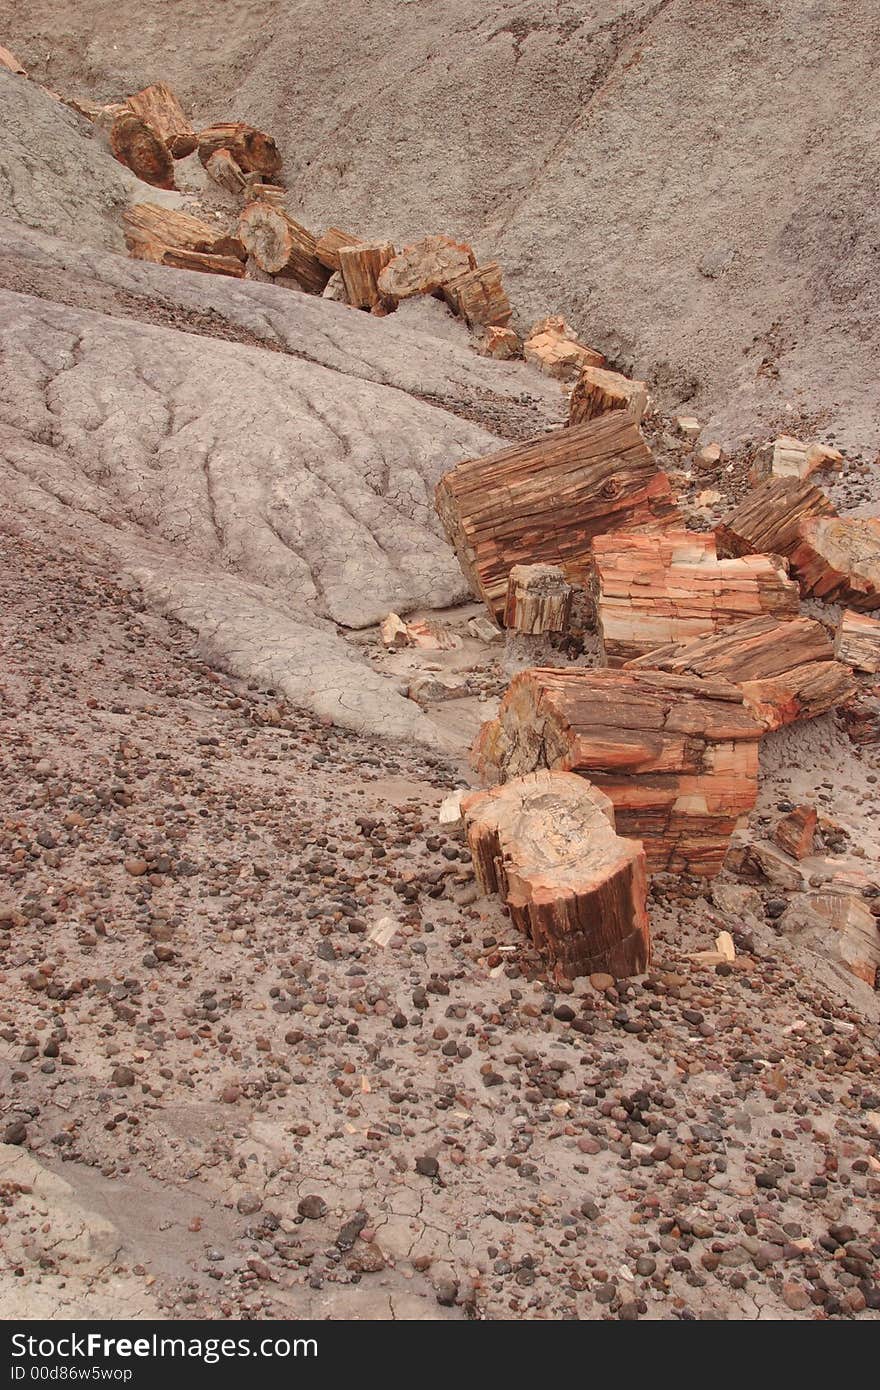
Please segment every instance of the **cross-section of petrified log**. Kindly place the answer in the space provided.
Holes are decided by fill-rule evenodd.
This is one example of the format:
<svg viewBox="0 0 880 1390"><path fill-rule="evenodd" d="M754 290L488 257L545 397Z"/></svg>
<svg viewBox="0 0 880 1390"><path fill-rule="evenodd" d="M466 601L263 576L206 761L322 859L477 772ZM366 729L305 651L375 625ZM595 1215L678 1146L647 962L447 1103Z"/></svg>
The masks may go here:
<svg viewBox="0 0 880 1390"><path fill-rule="evenodd" d="M880 620L848 609L842 614L835 638L835 653L840 660L859 670L873 674L880 670Z"/></svg>
<svg viewBox="0 0 880 1390"><path fill-rule="evenodd" d="M725 679L739 686L747 704L764 728L773 729L797 720L815 717L849 698L856 688L850 668L835 657L823 625L802 615L788 620L763 615L701 636L688 642L666 645L625 664L627 669L656 669L673 673Z"/></svg>
<svg viewBox="0 0 880 1390"><path fill-rule="evenodd" d="M659 471L636 425L622 412L610 412L597 420L551 433L482 458L462 462L441 480L435 494L438 512L468 580L499 622L503 616L509 571L516 564L560 564L572 582L585 583L592 539L605 531L674 524L679 516L666 475Z"/></svg>
<svg viewBox="0 0 880 1390"><path fill-rule="evenodd" d="M841 603L862 612L880 608L880 518L822 517L803 522L790 555L791 565L804 591L829 602Z"/></svg>
<svg viewBox="0 0 880 1390"><path fill-rule="evenodd" d="M646 383L630 379L618 373L608 371L600 367L588 366L583 369L573 389L569 404L569 424L575 424L592 419L610 410L624 410L637 424L641 419L647 406L648 398Z"/></svg>
<svg viewBox="0 0 880 1390"><path fill-rule="evenodd" d="M537 564L515 566L510 570L504 618L505 627L528 635L554 632L561 633L567 630L572 605L573 589L567 582L561 568L557 566Z"/></svg>
<svg viewBox="0 0 880 1390"><path fill-rule="evenodd" d="M745 706L740 690L727 682L651 671L534 668L516 675L503 697L497 718L484 725L474 745L474 764L485 783L499 783L543 767L577 772L611 797L618 833L643 841L650 870L712 875L720 870L736 821L754 807L757 789L758 743L763 729Z"/></svg>
<svg viewBox="0 0 880 1390"><path fill-rule="evenodd" d="M798 586L788 578L784 561L777 556L753 555L735 559L717 559L713 535L672 530L660 536L620 532L595 538L593 545L596 611L603 657L611 665L620 664L670 642L681 642L758 615L795 616L798 610Z"/></svg>
<svg viewBox="0 0 880 1390"><path fill-rule="evenodd" d="M812 484L788 478L766 481L752 489L744 499L716 528L717 552L723 556L739 556L752 553L774 553L788 557L797 540L800 523L810 517L835 515L835 508L823 492Z"/></svg>
<svg viewBox="0 0 880 1390"><path fill-rule="evenodd" d="M111 150L117 160L128 167L141 180L154 186L169 189L174 188L173 158L165 143L157 133L130 110L125 110L113 121L109 137Z"/></svg>
<svg viewBox="0 0 880 1390"><path fill-rule="evenodd" d="M128 97L128 105L137 117L154 130L166 146L174 159L181 159L193 153L198 145L198 138L177 97L170 87L164 82L157 82Z"/></svg>
<svg viewBox="0 0 880 1390"><path fill-rule="evenodd" d="M395 252L393 244L385 242L362 242L355 245L341 246L336 251L348 303L360 309L372 309L380 304L382 299L378 286L378 279L383 268L393 259Z"/></svg>
<svg viewBox="0 0 880 1390"><path fill-rule="evenodd" d="M469 326L505 326L512 316L512 308L503 286L500 268L497 262L489 262L457 276L443 283L443 296L456 313L463 317Z"/></svg>
<svg viewBox="0 0 880 1390"><path fill-rule="evenodd" d="M126 240L133 257L161 262L163 252L170 247L179 250L235 257L242 261L247 257L242 241L189 214L147 203L133 205L123 211ZM150 244L156 249L156 254L150 254Z"/></svg>
<svg viewBox="0 0 880 1390"><path fill-rule="evenodd" d="M378 280L378 287L383 296L392 300L433 293L452 280L469 272L475 267L476 261L471 247L444 235L432 235L406 247L383 268Z"/></svg>
<svg viewBox="0 0 880 1390"><path fill-rule="evenodd" d="M313 235L281 208L272 206L260 199L249 204L241 212L238 228L239 237L259 268L269 273L292 276L307 293L322 294L331 273L318 259L316 253L317 241Z"/></svg>
<svg viewBox="0 0 880 1390"><path fill-rule="evenodd" d="M217 123L198 132L198 152L203 166L217 149L228 149L242 170L259 174L268 179L275 178L281 170L282 160L275 141L272 137L245 123Z"/></svg>
<svg viewBox="0 0 880 1390"><path fill-rule="evenodd" d="M645 857L641 843L615 834L613 806L607 797L583 778L567 773L542 770L485 791L463 796L461 806L479 887L487 894L497 893L508 906L513 920L557 970L569 978L599 971L618 977L644 972L650 959L650 938L646 907L647 879Z"/></svg>

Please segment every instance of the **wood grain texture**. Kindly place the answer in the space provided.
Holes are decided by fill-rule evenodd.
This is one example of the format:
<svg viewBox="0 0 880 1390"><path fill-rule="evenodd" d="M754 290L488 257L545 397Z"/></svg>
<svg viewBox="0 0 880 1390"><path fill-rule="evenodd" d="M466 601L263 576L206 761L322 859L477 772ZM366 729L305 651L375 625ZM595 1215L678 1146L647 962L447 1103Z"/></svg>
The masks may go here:
<svg viewBox="0 0 880 1390"><path fill-rule="evenodd" d="M791 564L804 592L829 602L840 603L858 611L868 611L880 608L880 518L820 517L802 521L790 556Z"/></svg>
<svg viewBox="0 0 880 1390"><path fill-rule="evenodd" d="M835 639L835 654L840 660L861 671L873 674L880 670L880 619L847 609L841 616Z"/></svg>
<svg viewBox="0 0 880 1390"><path fill-rule="evenodd" d="M835 508L823 492L812 484L789 478L769 480L755 487L715 528L719 556L740 556L753 553L773 553L788 557L797 541L801 522L810 517L835 515Z"/></svg>
<svg viewBox="0 0 880 1390"><path fill-rule="evenodd" d="M569 402L569 424L574 425L597 417L611 410L622 410L638 424L641 420L648 403L647 383L630 379L620 374L594 366L587 366L582 371L573 389Z"/></svg>

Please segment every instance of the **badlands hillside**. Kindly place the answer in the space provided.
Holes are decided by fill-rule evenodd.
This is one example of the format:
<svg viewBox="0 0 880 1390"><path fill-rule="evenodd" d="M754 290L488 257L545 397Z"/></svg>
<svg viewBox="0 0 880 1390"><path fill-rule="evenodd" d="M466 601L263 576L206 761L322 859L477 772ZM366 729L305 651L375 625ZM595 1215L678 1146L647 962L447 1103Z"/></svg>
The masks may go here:
<svg viewBox="0 0 880 1390"><path fill-rule="evenodd" d="M871 4L672 1L478 6L415 0L285 4L1 0L0 151L0 1147L5 1317L435 1319L869 1319L880 1316L880 875L878 608L877 176L879 20ZM197 151L174 161L173 189L147 185L112 154L103 109L160 80L174 88L191 129L242 121L274 137L284 165L262 197L318 237L331 226L398 248L438 233L473 247L478 267L498 261L518 343L538 320L565 315L555 347L645 382L653 403L638 426L627 409L568 426L570 388L536 351L498 360L452 293L424 294L364 311L267 271L238 239L244 198L210 178ZM533 666L590 692L568 764L605 786L574 874L606 870L597 841L640 864L600 919L650 921L651 963L567 972L536 948L486 882L474 822L460 823L458 794L479 786L470 745L490 783L551 762L551 729L527 704ZM652 539L616 619L647 671L611 671L610 585L561 637L498 631L478 590L505 545L543 562L549 533L562 553L634 489L629 470L649 476L653 507L690 533L676 559ZM644 593L663 592L663 622L690 600L679 566L718 578L708 632L742 582L801 655L749 684L742 669L703 670L704 653L644 651ZM711 530L742 523L780 434L814 445L804 497L848 537L838 583L792 532L717 561ZM197 216L228 247L222 274L132 256L132 206ZM525 482L583 437L586 456L619 428L627 439L579 513L557 478L520 517L504 460L527 440ZM463 567L435 505L435 486L466 460L477 461L471 504L489 530ZM671 853L649 811L672 777L680 794ZM569 822L523 831L545 871ZM706 807L705 785L728 775L747 804ZM625 725L631 691L661 692L645 720ZM856 645L831 649L846 608Z"/></svg>

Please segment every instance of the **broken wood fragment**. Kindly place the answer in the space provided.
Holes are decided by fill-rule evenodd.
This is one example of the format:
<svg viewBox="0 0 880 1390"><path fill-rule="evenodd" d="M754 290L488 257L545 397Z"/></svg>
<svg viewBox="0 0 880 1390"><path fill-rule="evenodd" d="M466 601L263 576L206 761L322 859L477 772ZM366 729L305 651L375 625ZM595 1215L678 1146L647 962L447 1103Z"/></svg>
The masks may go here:
<svg viewBox="0 0 880 1390"><path fill-rule="evenodd" d="M619 834L643 840L650 871L713 875L720 870L736 821L754 807L757 791L758 743L763 730L745 706L740 691L727 682L649 671L572 668L535 668L516 675L502 699L497 718L484 725L473 747L474 765L485 783L500 783L543 767L579 773L611 797Z"/></svg>
<svg viewBox="0 0 880 1390"><path fill-rule="evenodd" d="M395 251L393 244L386 242L363 242L356 245L338 246L337 255L348 302L357 308L371 310L381 302L378 280L382 270L394 257Z"/></svg>
<svg viewBox="0 0 880 1390"><path fill-rule="evenodd" d="M817 811L809 805L799 805L786 815L777 823L773 836L775 843L788 854L799 861L812 854L817 825Z"/></svg>
<svg viewBox="0 0 880 1390"><path fill-rule="evenodd" d="M246 249L240 240L187 213L149 203L133 204L123 211L126 240L136 258L160 261L166 248L235 257L243 262L246 258ZM156 243L157 255L143 254L144 245L150 242ZM134 246L142 248L140 255Z"/></svg>
<svg viewBox="0 0 880 1390"><path fill-rule="evenodd" d="M507 905L513 922L529 936L537 950L562 974L569 978L604 971L617 978L644 972L650 960L650 938L646 905L647 879L644 853L640 842L620 837L614 829L614 811L608 798L583 778L566 773L542 770L488 790L464 795L461 806L478 885L485 894L498 894Z"/></svg>
<svg viewBox="0 0 880 1390"><path fill-rule="evenodd" d="M515 565L509 573L504 622L507 629L529 634L538 634L551 632L562 633L567 630L572 606L573 588L566 582L563 570L554 564Z"/></svg>
<svg viewBox="0 0 880 1390"><path fill-rule="evenodd" d="M671 531L655 536L649 533L631 534L622 531L596 537L593 545L594 591L601 652L606 663L619 665L666 644L682 642L764 613L777 617L796 616L798 609L798 586L788 578L784 561L777 556L753 555L735 559L717 559L713 534Z"/></svg>
<svg viewBox="0 0 880 1390"><path fill-rule="evenodd" d="M127 104L137 117L154 131L164 143L174 159L185 158L194 152L198 145L198 138L173 90L165 82L157 82L130 96Z"/></svg>
<svg viewBox="0 0 880 1390"><path fill-rule="evenodd" d="M793 437L782 435L758 449L752 469L752 477L756 482L771 478L793 478L804 481L815 472L842 468L843 455L833 448L819 444L807 444Z"/></svg>
<svg viewBox="0 0 880 1390"><path fill-rule="evenodd" d="M511 360L521 358L523 349L522 341L516 332L508 326L489 326L485 330L477 349L480 355L498 360Z"/></svg>
<svg viewBox="0 0 880 1390"><path fill-rule="evenodd" d="M880 928L877 920L863 901L855 894L832 892L797 894L779 920L779 926L786 934L801 938L819 954L834 962L839 968L861 979L874 990L880 971Z"/></svg>
<svg viewBox="0 0 880 1390"><path fill-rule="evenodd" d="M241 259L232 255L208 254L176 247L168 247L162 252L161 263L170 267L223 275L234 278L244 278L246 273L245 266Z"/></svg>
<svg viewBox="0 0 880 1390"><path fill-rule="evenodd" d="M100 104L74 98L66 97L62 99L64 104L108 134L111 130L114 123L122 114L130 114L131 109L126 102L115 102Z"/></svg>
<svg viewBox="0 0 880 1390"><path fill-rule="evenodd" d="M0 45L0 66L6 69L16 75L27 77L28 75L25 69L16 57L11 51Z"/></svg>
<svg viewBox="0 0 880 1390"><path fill-rule="evenodd" d="M273 179L281 170L282 160L274 138L244 123L217 123L198 132L198 152L201 163L205 165L210 157L219 149L227 149L243 171L260 174L267 179Z"/></svg>
<svg viewBox="0 0 880 1390"><path fill-rule="evenodd" d="M361 239L338 228L330 227L325 232L316 242L316 256L323 266L333 272L338 272L340 268L338 254L340 248L346 246L357 246L362 244Z"/></svg>
<svg viewBox="0 0 880 1390"><path fill-rule="evenodd" d="M623 410L637 423L641 420L649 402L646 382L632 380L620 374L594 366L586 366L582 370L572 392L569 403L569 424L573 425L596 417L610 410Z"/></svg>
<svg viewBox="0 0 880 1390"><path fill-rule="evenodd" d="M125 110L113 122L110 132L110 148L115 158L133 172L139 179L153 186L168 189L174 189L173 157L161 137L148 125L142 121L130 110Z"/></svg>
<svg viewBox="0 0 880 1390"><path fill-rule="evenodd" d="M824 713L850 697L856 687L849 667L834 659L831 644L822 624L803 616L779 619L768 614L727 626L688 641L662 646L626 663L626 669L656 669L673 673L725 679L739 686L755 718L768 730Z"/></svg>
<svg viewBox="0 0 880 1390"><path fill-rule="evenodd" d="M571 583L584 584L594 536L619 528L656 527L676 522L678 513L666 475L659 471L637 427L623 412L610 412L599 419L549 434L458 465L441 479L435 493L437 510L473 592L485 601L494 620L501 621L506 601L508 576L513 565L541 563L561 565Z"/></svg>
<svg viewBox="0 0 880 1390"><path fill-rule="evenodd" d="M505 326L512 316L512 308L503 286L500 268L497 262L489 262L457 276L445 282L442 287L443 296L455 313L462 317L469 326Z"/></svg>
<svg viewBox="0 0 880 1390"><path fill-rule="evenodd" d="M715 531L719 556L740 556L752 553L773 553L788 557L797 541L801 521L811 517L836 515L835 508L822 491L811 484L792 479L771 479L757 486L724 518Z"/></svg>
<svg viewBox="0 0 880 1390"><path fill-rule="evenodd" d="M880 671L880 620L851 610L846 610L841 616L835 639L835 655L841 660L858 670L873 674Z"/></svg>
<svg viewBox="0 0 880 1390"><path fill-rule="evenodd" d="M244 172L237 163L231 152L227 149L217 149L207 160L204 165L206 172L212 180L227 191L234 194L245 194L249 189L248 179Z"/></svg>
<svg viewBox="0 0 880 1390"><path fill-rule="evenodd" d="M393 300L434 293L447 283L473 270L477 263L471 247L444 235L432 235L403 248L382 270L378 278L378 288L383 297Z"/></svg>
<svg viewBox="0 0 880 1390"><path fill-rule="evenodd" d="M535 324L525 338L523 350L526 361L530 362L547 375L562 380L573 380L587 367L603 368L606 360L601 353L579 342L575 332L562 316L556 315L545 319Z"/></svg>
<svg viewBox="0 0 880 1390"><path fill-rule="evenodd" d="M241 212L238 227L239 236L247 250L262 270L275 275L292 276L305 292L316 294L322 293L330 277L330 272L316 257L316 238L281 208L275 207L259 199L247 205Z"/></svg>
<svg viewBox="0 0 880 1390"><path fill-rule="evenodd" d="M790 553L791 564L804 592L829 602L840 603L861 612L880 608L880 518L834 517L811 518L800 525L797 540Z"/></svg>

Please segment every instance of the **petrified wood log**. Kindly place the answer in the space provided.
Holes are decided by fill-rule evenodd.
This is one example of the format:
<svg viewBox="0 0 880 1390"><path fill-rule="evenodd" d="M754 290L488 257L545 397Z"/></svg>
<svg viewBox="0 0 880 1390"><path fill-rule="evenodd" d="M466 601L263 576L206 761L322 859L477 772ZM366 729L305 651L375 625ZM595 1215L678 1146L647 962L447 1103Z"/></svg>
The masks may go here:
<svg viewBox="0 0 880 1390"><path fill-rule="evenodd" d="M561 380L574 380L580 372L589 367L604 368L605 358L601 353L579 342L576 333L560 314L549 317L534 324L524 340L524 357L545 374Z"/></svg>
<svg viewBox="0 0 880 1390"><path fill-rule="evenodd" d="M610 410L623 410L637 423L641 420L648 403L647 383L630 379L618 373L608 371L600 367L588 366L583 369L573 389L569 403L569 425L577 424L594 418Z"/></svg>
<svg viewBox="0 0 880 1390"><path fill-rule="evenodd" d="M140 258L161 261L163 251L169 248L225 256L233 256L242 261L246 260L246 249L240 240L216 229L200 219L189 214L148 203L131 205L123 211L126 239L132 253ZM157 255L146 254L142 248L140 252L134 247L144 248L150 242L156 243Z"/></svg>
<svg viewBox="0 0 880 1390"><path fill-rule="evenodd" d="M840 603L859 611L867 611L880 608L880 518L821 517L804 521L799 528L798 538L790 553L791 565L804 591L829 602Z"/></svg>
<svg viewBox="0 0 880 1390"><path fill-rule="evenodd" d="M234 194L245 194L249 188L248 178L235 160L231 152L226 149L218 149L206 160L204 166L207 173L212 180L227 191Z"/></svg>
<svg viewBox="0 0 880 1390"><path fill-rule="evenodd" d="M784 561L777 556L753 555L735 559L717 559L713 535L680 531L656 536L620 532L595 538L593 549L595 601L601 651L607 663L616 666L668 643L682 642L757 615L794 616L798 610L798 586L788 578Z"/></svg>
<svg viewBox="0 0 880 1390"><path fill-rule="evenodd" d="M563 633L567 630L572 605L573 589L566 581L562 569L556 565L515 565L509 573L504 622L508 629L529 634L553 632Z"/></svg>
<svg viewBox="0 0 880 1390"><path fill-rule="evenodd" d="M463 317L469 326L505 326L512 316L512 308L503 286L500 268L497 262L489 262L445 282L442 287L443 296L454 312Z"/></svg>
<svg viewBox="0 0 880 1390"><path fill-rule="evenodd" d="M859 670L873 674L880 670L880 620L868 616L851 610L846 610L841 616L835 639L835 655L842 661Z"/></svg>
<svg viewBox="0 0 880 1390"><path fill-rule="evenodd" d="M461 806L478 884L485 894L497 893L509 907L512 920L560 973L570 978L602 971L619 978L645 971L650 960L650 937L646 906L647 878L643 845L616 835L611 801L583 778L567 773L542 770L488 790L463 796Z"/></svg>
<svg viewBox="0 0 880 1390"><path fill-rule="evenodd" d="M198 132L198 153L203 166L218 149L227 149L243 171L257 173L268 179L276 177L281 170L282 160L276 144L272 137L244 123L217 123Z"/></svg>
<svg viewBox="0 0 880 1390"><path fill-rule="evenodd" d="M474 269L476 261L471 247L444 235L432 235L406 247L384 267L378 279L378 289L384 297L393 300L434 293L444 285Z"/></svg>
<svg viewBox="0 0 880 1390"><path fill-rule="evenodd" d="M316 253L317 239L282 209L261 201L254 201L242 210L238 230L242 242L259 267L267 273L292 276L307 293L322 294L330 277L330 272L318 259Z"/></svg>
<svg viewBox="0 0 880 1390"><path fill-rule="evenodd" d="M787 853L799 861L812 854L818 819L816 809L808 805L800 805L787 814L777 823L773 837L777 845Z"/></svg>
<svg viewBox="0 0 880 1390"><path fill-rule="evenodd" d="M110 148L116 159L130 169L141 180L156 187L171 189L175 187L172 155L159 135L130 110L124 110L114 121L110 130Z"/></svg>
<svg viewBox="0 0 880 1390"><path fill-rule="evenodd" d="M131 109L126 102L96 103L69 97L61 98L65 105L90 121L106 133L109 134L115 121L122 115L131 113Z"/></svg>
<svg viewBox="0 0 880 1390"><path fill-rule="evenodd" d="M17 75L27 77L27 72L16 57L11 51L0 45L0 66Z"/></svg>
<svg viewBox="0 0 880 1390"><path fill-rule="evenodd" d="M361 239L338 228L330 227L325 232L316 242L316 256L323 266L333 272L338 272L340 268L338 254L339 248L362 245Z"/></svg>
<svg viewBox="0 0 880 1390"><path fill-rule="evenodd" d="M168 247L162 252L161 263L168 266L207 273L218 274L235 278L244 278L246 273L244 262L234 255L208 254L175 247Z"/></svg>
<svg viewBox="0 0 880 1390"><path fill-rule="evenodd" d="M618 834L643 840L650 871L713 875L720 870L736 821L753 807L757 795L758 743L763 730L744 705L741 692L728 682L649 671L535 668L516 675L502 699L497 719L484 725L473 747L474 764L485 783L499 783L545 766L584 775L613 801Z"/></svg>
<svg viewBox="0 0 880 1390"><path fill-rule="evenodd" d="M627 669L656 669L673 673L725 679L739 686L748 707L765 729L775 729L783 725L822 714L853 695L855 685L850 668L834 658L831 644L821 624L802 615L788 620L762 615L696 638L691 641L663 646L625 664Z"/></svg>
<svg viewBox="0 0 880 1390"><path fill-rule="evenodd" d="M753 488L746 497L715 529L718 553L723 556L740 556L752 553L774 553L788 557L797 540L799 526L803 520L810 517L835 515L835 508L822 491L808 483L785 478L771 480Z"/></svg>
<svg viewBox="0 0 880 1390"><path fill-rule="evenodd" d="M773 478L793 478L804 481L817 471L838 469L842 466L843 456L835 449L818 444L807 444L791 436L780 436L773 441L761 447L757 452L752 470L752 476L757 481Z"/></svg>
<svg viewBox="0 0 880 1390"><path fill-rule="evenodd" d="M623 412L611 412L597 420L548 434L483 458L463 462L440 480L435 495L437 509L467 579L498 622L503 617L509 572L515 564L559 563L572 583L584 584L593 537L618 528L656 527L676 522L678 513L666 475L659 471L636 425Z"/></svg>
<svg viewBox="0 0 880 1390"><path fill-rule="evenodd" d="M394 244L383 242L364 242L354 245L337 247L337 255L348 302L355 307L363 309L372 309L381 303L381 297L378 287L378 278L383 268L393 259L395 252Z"/></svg>
<svg viewBox="0 0 880 1390"><path fill-rule="evenodd" d="M186 116L178 99L169 86L163 82L157 82L129 97L127 104L137 117L157 133L168 149L174 159L181 159L193 153L198 146L198 138Z"/></svg>
<svg viewBox="0 0 880 1390"><path fill-rule="evenodd" d="M522 341L514 330L508 326L489 326L485 330L478 346L478 351L481 355L499 360L512 360L522 357L523 346Z"/></svg>

